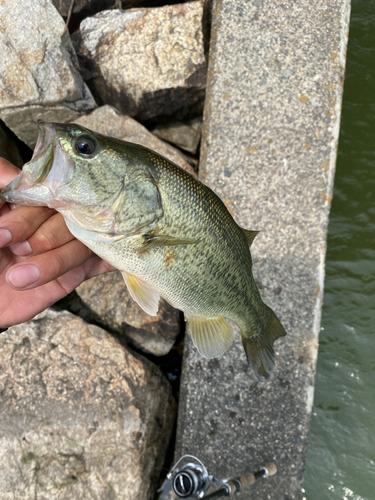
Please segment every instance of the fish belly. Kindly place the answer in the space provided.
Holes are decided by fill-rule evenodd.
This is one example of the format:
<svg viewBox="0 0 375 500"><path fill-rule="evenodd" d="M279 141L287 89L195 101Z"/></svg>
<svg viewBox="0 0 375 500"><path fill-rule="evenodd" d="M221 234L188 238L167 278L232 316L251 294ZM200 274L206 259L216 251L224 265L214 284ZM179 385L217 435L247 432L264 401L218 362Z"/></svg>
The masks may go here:
<svg viewBox="0 0 375 500"><path fill-rule="evenodd" d="M74 236L85 244L95 253L119 270L132 274L158 288L161 297L173 306L187 314L196 316L209 317L223 316L237 323L242 322L240 318L246 316L246 306L244 302L247 295L246 273L242 271L232 272L232 276L228 276L217 266L213 262L213 256L205 255L200 258L192 250L192 246L156 248L144 253L139 252L142 236L136 236L125 238L92 232L79 227L67 220L67 225Z"/></svg>

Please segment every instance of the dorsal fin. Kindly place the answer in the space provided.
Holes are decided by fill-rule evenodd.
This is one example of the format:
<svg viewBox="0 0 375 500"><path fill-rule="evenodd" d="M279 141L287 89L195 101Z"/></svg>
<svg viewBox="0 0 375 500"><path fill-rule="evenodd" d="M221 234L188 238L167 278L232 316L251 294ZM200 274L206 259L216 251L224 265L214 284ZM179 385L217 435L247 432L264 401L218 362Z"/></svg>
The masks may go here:
<svg viewBox="0 0 375 500"><path fill-rule="evenodd" d="M246 238L247 242L249 246L250 247L258 233L260 232L258 231L247 230L242 228L241 228Z"/></svg>

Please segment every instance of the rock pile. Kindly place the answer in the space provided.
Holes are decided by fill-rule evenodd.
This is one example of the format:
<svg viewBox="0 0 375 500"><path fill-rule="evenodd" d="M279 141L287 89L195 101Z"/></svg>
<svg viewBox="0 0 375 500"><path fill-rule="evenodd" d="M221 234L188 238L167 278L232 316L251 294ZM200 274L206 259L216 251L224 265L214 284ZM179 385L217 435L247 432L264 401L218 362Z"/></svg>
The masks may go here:
<svg viewBox="0 0 375 500"><path fill-rule="evenodd" d="M37 134L34 124L38 120L63 122L74 121L82 112L95 108L95 102L79 72L77 58L63 20L50 1L40 0L26 0L19 2L4 0L0 5L0 117L17 136L31 147L35 145Z"/></svg>
<svg viewBox="0 0 375 500"><path fill-rule="evenodd" d="M110 273L84 283L76 290L86 309L82 318L72 312L50 309L29 322L11 328L0 336L0 499L32 499L98 498L144 500L153 500L175 419L176 406L168 380L153 363L129 350L128 343L147 355L165 356L170 351L180 330L180 313L161 300L157 318L147 316L130 298L119 273ZM132 0L26 0L20 2L1 0L0 5L0 154L18 166L23 164L17 145L18 139L33 149L37 138L36 121L75 122L99 132L149 147L195 175L206 79L205 39L203 33L205 1L179 2Z"/></svg>
<svg viewBox="0 0 375 500"><path fill-rule="evenodd" d="M121 111L142 121L173 115L183 118L202 113L205 87L206 63L205 59L202 28L203 16L203 4L199 2L190 2L185 4L168 6L155 9L140 9L121 12L117 10L104 11L82 21L80 28L73 38L78 57L86 78L91 80L97 95L105 102L118 107Z"/></svg>
<svg viewBox="0 0 375 500"><path fill-rule="evenodd" d="M160 300L158 313L156 317L150 316L133 300L124 284L123 278L120 272L116 272L98 276L81 284L77 289L78 294L92 314L92 320L123 335L144 352L160 356L166 355L172 347L179 331L179 312L162 299Z"/></svg>
<svg viewBox="0 0 375 500"><path fill-rule="evenodd" d="M0 490L2 499L67 499L104 498L134 500L152 499L165 455L165 446L171 435L175 413L175 404L169 383L156 367L134 356L115 339L99 327L88 324L70 313L48 310L27 323L14 327L0 337Z"/></svg>

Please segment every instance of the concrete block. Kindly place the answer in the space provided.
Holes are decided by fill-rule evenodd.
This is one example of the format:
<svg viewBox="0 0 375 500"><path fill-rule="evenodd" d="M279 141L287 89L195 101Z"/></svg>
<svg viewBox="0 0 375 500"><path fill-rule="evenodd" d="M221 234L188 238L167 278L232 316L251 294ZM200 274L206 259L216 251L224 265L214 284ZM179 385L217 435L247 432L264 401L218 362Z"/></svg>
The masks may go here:
<svg viewBox="0 0 375 500"><path fill-rule="evenodd" d="M199 356L188 338L184 358L176 452L176 459L185 453L195 454L219 477L231 477L255 470L270 460L276 462L279 472L271 479L258 481L252 488L252 499L300 499L313 395L323 292L327 225L332 194L341 109L350 8L350 0L297 0L284 2L271 0L218 0L213 3L211 42L200 169L201 180L207 184L222 198L240 225L248 229L261 231L252 246L254 275L266 304L274 309L289 334L275 343L277 358L276 369L269 382L259 383L247 365L240 338L221 359L208 361ZM249 492L238 494L238 500L249 498Z"/></svg>

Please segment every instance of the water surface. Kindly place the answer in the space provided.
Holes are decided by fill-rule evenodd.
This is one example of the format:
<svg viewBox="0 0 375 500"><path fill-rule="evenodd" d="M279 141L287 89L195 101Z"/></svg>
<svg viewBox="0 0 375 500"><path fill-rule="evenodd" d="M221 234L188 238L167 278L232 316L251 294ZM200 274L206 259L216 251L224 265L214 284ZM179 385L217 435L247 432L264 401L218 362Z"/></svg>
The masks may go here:
<svg viewBox="0 0 375 500"><path fill-rule="evenodd" d="M334 193L329 225L324 302L313 412L312 417L306 476L303 497L309 500L375 500L375 494L375 0L352 0L352 9L341 127Z"/></svg>

